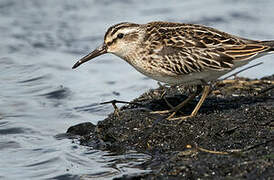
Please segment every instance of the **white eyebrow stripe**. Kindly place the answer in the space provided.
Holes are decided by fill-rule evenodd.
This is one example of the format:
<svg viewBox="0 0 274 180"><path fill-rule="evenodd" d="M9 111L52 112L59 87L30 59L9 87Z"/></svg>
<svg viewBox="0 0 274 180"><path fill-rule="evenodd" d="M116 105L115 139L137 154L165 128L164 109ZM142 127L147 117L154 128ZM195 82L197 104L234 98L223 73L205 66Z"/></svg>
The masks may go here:
<svg viewBox="0 0 274 180"><path fill-rule="evenodd" d="M136 28L125 28L118 30L115 34L123 33L124 34L129 34L134 32L138 32L136 30Z"/></svg>

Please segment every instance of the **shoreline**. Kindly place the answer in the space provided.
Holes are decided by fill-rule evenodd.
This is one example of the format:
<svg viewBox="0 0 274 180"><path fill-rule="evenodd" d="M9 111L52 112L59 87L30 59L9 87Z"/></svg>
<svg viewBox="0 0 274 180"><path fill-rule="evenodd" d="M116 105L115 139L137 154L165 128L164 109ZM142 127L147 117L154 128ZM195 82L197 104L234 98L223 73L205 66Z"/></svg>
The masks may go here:
<svg viewBox="0 0 274 180"><path fill-rule="evenodd" d="M132 150L150 155L153 158L139 166L139 168L152 170L150 173L131 176L123 176L117 179L129 179L133 178L144 179L173 178L177 179L220 178L270 179L273 175L274 157L274 75L257 80L252 80L244 78L238 78L235 80L227 80L216 84L214 89L205 101L200 110L197 116L185 120L178 124L178 121L172 121L165 119L168 115L151 114L150 111L154 111L165 110L169 108L161 96L164 90L167 93L166 98L174 106L182 101L187 97L186 91L187 87L173 88L166 88L162 86L158 88L145 93L130 103L122 107L114 113L112 113L104 120L95 125L89 122L76 125L69 128L67 132L70 136L78 139L81 145L93 147L95 149L105 150L122 154ZM200 98L195 98L181 110L183 114L189 115ZM180 116L179 112L175 115Z"/></svg>

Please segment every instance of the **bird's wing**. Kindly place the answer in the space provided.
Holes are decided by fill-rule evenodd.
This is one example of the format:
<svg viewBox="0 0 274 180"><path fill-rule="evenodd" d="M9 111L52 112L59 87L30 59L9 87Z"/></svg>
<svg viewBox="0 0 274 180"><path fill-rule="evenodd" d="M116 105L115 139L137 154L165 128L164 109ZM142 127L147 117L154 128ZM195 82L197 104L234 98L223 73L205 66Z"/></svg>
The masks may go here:
<svg viewBox="0 0 274 180"><path fill-rule="evenodd" d="M166 66L170 65L173 69L174 73L179 74L188 74L194 72L199 72L202 70L214 70L219 71L226 70L230 70L233 68L235 61L241 61L248 60L256 56L260 53L268 50L270 48L264 45L256 44L248 44L246 45L232 46L222 47L212 48L214 47L209 48L189 47L181 47L169 45L170 46L165 46L157 53L163 56L166 62Z"/></svg>
<svg viewBox="0 0 274 180"><path fill-rule="evenodd" d="M177 41L173 41L170 45L166 39L164 44L179 47L183 47L207 49L208 52L216 53L221 55L222 53L233 58L235 60L246 60L250 59L258 54L267 51L272 47L260 41L246 39L229 34L212 28L199 25L186 25L185 28L181 28L181 30L175 32ZM178 44L178 42L185 42L184 46L180 46L181 43ZM172 36L167 39L172 39Z"/></svg>
<svg viewBox="0 0 274 180"><path fill-rule="evenodd" d="M158 46L156 54L164 57L164 63L162 62L163 66L174 73L179 74L188 74L194 72L198 72L202 70L207 70L207 69L219 71L232 69L235 61L242 61L250 59L262 52L269 51L270 47L258 41L256 41L245 39L222 32L215 29L203 26L190 24L175 24L173 23L169 24L157 22L152 25L150 30L151 34L147 39L152 43L150 50ZM159 51L159 46L161 47Z"/></svg>
<svg viewBox="0 0 274 180"><path fill-rule="evenodd" d="M221 48L218 49L218 51L220 51L229 56L233 57L235 60L236 61L246 60L250 59L255 56L259 54L260 53L268 51L270 48L271 47L261 44L242 44L244 45L230 46L225 46Z"/></svg>
<svg viewBox="0 0 274 180"><path fill-rule="evenodd" d="M206 49L198 48L192 47L194 48L189 48L169 46L165 46L157 53L161 56L163 56L164 60L164 67L168 67L170 72L171 71L176 74L187 74L195 72L198 72L206 70L214 70L218 71L225 70L231 70L234 64L233 63L234 58L219 51L215 49Z"/></svg>

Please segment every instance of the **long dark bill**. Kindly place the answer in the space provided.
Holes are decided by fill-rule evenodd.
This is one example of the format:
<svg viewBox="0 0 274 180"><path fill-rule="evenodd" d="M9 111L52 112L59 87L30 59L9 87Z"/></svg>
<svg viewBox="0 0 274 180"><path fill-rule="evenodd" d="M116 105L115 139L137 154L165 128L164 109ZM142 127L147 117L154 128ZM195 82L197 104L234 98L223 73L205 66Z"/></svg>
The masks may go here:
<svg viewBox="0 0 274 180"><path fill-rule="evenodd" d="M76 62L72 68L73 69L77 68L77 67L86 62L94 58L103 54L107 53L107 49L105 44L103 44L103 45L97 48L93 51L84 57L80 59L80 60Z"/></svg>

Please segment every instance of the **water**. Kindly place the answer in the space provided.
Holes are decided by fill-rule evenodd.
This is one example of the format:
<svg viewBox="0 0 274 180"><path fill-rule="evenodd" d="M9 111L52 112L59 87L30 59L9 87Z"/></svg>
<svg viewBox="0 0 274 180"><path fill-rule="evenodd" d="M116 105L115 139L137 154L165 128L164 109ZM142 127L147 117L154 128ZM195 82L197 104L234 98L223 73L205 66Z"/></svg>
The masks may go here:
<svg viewBox="0 0 274 180"><path fill-rule="evenodd" d="M150 158L150 156L133 152L119 156L85 147L82 147L66 138L55 138L58 134L66 132L67 128L78 123L89 121L96 124L100 120L104 119L114 109L109 105L99 105L100 102L116 99L123 100L131 100L151 88L157 87L156 82L147 78L140 74L119 58L112 55L105 55L74 70L70 69L75 61L99 45L108 26L123 21L143 23L156 20L199 23L212 26L228 32L249 38L258 39L274 39L274 15L273 10L274 2L269 0L238 0L228 1L224 0L176 1L153 0L149 1L139 0L119 0L115 1L105 0L80 0L76 1L56 0L0 0L0 100L0 179L107 179L120 176L124 174L143 173L148 172L134 167ZM245 71L242 75L253 78L257 78L273 74L274 56L266 56L252 63L265 62L261 66Z"/></svg>

